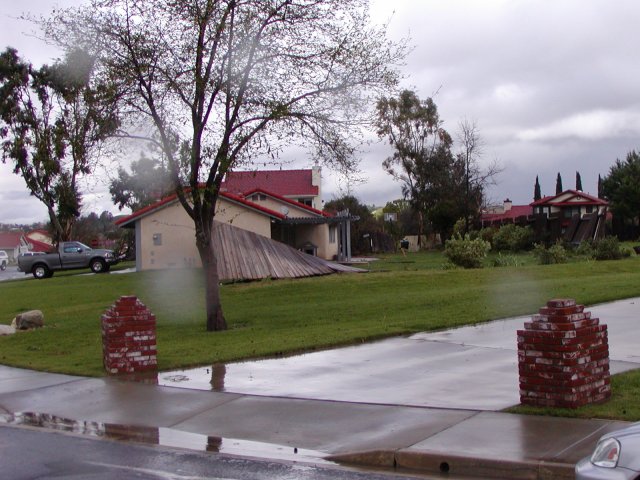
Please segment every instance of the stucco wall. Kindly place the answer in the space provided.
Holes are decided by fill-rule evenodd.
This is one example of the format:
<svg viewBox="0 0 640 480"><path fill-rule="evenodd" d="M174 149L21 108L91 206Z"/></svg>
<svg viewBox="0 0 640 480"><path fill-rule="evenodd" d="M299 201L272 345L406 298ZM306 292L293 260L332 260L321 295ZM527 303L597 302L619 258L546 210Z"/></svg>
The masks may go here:
<svg viewBox="0 0 640 480"><path fill-rule="evenodd" d="M320 225L303 225L297 226L296 237L296 248L301 249L305 243L309 242L317 247L316 255L321 258L329 260L333 260L336 256L338 252L337 231L334 244L329 242L329 224L322 224Z"/></svg>
<svg viewBox="0 0 640 480"><path fill-rule="evenodd" d="M200 267L201 263L195 242L195 229L192 221L180 204L176 202L139 220L136 226L136 241L137 255L136 266L138 270L176 268ZM216 216L217 221L229 223L237 227L252 231L263 236L270 237L270 218L220 198L218 205Z"/></svg>
<svg viewBox="0 0 640 480"><path fill-rule="evenodd" d="M263 207L271 210L275 212L282 213L291 218L299 218L311 216L310 212L302 208L298 208L294 205L291 204L266 195L264 200L258 200L256 195L250 200L253 202Z"/></svg>

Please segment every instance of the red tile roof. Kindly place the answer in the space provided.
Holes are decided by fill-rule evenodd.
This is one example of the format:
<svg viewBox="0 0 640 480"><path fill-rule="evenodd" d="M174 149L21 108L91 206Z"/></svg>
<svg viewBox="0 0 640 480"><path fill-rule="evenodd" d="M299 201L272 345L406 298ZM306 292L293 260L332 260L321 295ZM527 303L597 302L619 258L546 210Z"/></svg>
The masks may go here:
<svg viewBox="0 0 640 480"><path fill-rule="evenodd" d="M178 201L177 195L174 193L157 202L132 213L131 215L118 219L114 223L119 226L125 226L138 219L165 207L167 205ZM243 204L249 207L280 219L284 218L286 217L282 213L276 212L246 200L242 197L225 192L221 192L220 197Z"/></svg>
<svg viewBox="0 0 640 480"><path fill-rule="evenodd" d="M2 232L0 235L0 248L5 249L13 248L17 248L21 243L21 238L25 235L21 232Z"/></svg>
<svg viewBox="0 0 640 480"><path fill-rule="evenodd" d="M280 170L239 172L229 172L222 183L221 190L240 195L253 190L262 189L278 195L286 197L303 196L315 196L319 194L318 186L312 186L312 170L308 169L306 170Z"/></svg>
<svg viewBox="0 0 640 480"><path fill-rule="evenodd" d="M507 219L515 219L522 216L528 216L532 214L533 210L531 206L527 205L513 205L510 210L503 213L483 214L481 218L484 221L491 221Z"/></svg>
<svg viewBox="0 0 640 480"><path fill-rule="evenodd" d="M608 205L608 202L604 200L581 191L571 190L567 190L558 195L547 196L537 201L532 202L530 205L531 207L547 205L552 206L581 205ZM554 199L567 194L567 193L572 194L571 198L578 196L584 199L580 201L575 201L553 202Z"/></svg>
<svg viewBox="0 0 640 480"><path fill-rule="evenodd" d="M247 192L242 196L246 199L252 195L256 193L261 193L274 198L285 203L287 203L302 209L307 210L312 213L326 217L333 217L333 215L327 212L319 210L309 206L303 204L299 202L265 190L260 188L258 188Z"/></svg>
<svg viewBox="0 0 640 480"><path fill-rule="evenodd" d="M157 202L141 209L128 216L120 218L113 223L119 226L124 226L129 224L136 220L160 209L171 203L178 201L176 194L173 194ZM246 199L241 196L222 191L219 196L230 201L242 204L251 209L259 211L274 218L285 219L286 215L267 208ZM280 196L264 190L256 190L294 205L299 208L309 211L311 215L332 216L325 213L292 200Z"/></svg>

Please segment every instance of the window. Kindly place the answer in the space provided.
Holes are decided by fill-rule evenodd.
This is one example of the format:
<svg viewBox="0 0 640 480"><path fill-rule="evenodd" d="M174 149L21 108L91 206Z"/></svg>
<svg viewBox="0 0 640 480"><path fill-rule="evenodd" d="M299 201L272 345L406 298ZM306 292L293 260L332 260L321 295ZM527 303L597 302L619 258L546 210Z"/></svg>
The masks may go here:
<svg viewBox="0 0 640 480"><path fill-rule="evenodd" d="M64 253L79 253L80 249L80 244L74 243L66 243L63 249Z"/></svg>
<svg viewBox="0 0 640 480"><path fill-rule="evenodd" d="M331 244L335 244L336 242L336 233L337 227L335 226L330 226L329 229L329 243Z"/></svg>
<svg viewBox="0 0 640 480"><path fill-rule="evenodd" d="M160 233L154 233L152 239L153 237L153 243L155 246L159 246L162 245L162 234Z"/></svg>
<svg viewBox="0 0 640 480"><path fill-rule="evenodd" d="M567 207L563 209L563 214L564 218L570 219L571 218L575 215L581 216L581 210L580 206L574 206L572 207Z"/></svg>
<svg viewBox="0 0 640 480"><path fill-rule="evenodd" d="M297 201L302 204L311 207L313 207L313 203L311 198L299 198Z"/></svg>

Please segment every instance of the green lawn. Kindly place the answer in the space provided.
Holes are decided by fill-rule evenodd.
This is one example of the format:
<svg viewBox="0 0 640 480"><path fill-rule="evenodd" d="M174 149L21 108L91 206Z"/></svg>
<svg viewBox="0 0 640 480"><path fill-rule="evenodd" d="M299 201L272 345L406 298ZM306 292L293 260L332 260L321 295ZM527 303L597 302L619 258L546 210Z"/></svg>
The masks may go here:
<svg viewBox="0 0 640 480"><path fill-rule="evenodd" d="M602 404L585 406L577 409L547 408L524 406L518 406L507 409L508 412L524 414L545 415L579 418L597 418L632 421L640 420L640 380L640 370L634 370L611 377L612 395L608 401Z"/></svg>
<svg viewBox="0 0 640 480"><path fill-rule="evenodd" d="M163 370L250 358L279 355L365 341L382 337L450 327L535 312L551 297L571 297L587 305L640 295L640 257L635 256L621 261L585 262L541 266L535 265L522 254L523 266L464 270L442 270L445 258L438 252L387 256L370 265L371 272L363 274L337 275L297 280L265 281L222 286L223 306L230 330L216 333L205 333L202 283L200 270L185 270L107 275L57 275L50 279L38 281L31 279L0 283L0 323L9 324L16 314L29 309L40 309L45 313L46 328L0 338L0 363L48 371L97 376L104 375L101 357L100 314L122 295L136 295L157 315L159 367Z"/></svg>

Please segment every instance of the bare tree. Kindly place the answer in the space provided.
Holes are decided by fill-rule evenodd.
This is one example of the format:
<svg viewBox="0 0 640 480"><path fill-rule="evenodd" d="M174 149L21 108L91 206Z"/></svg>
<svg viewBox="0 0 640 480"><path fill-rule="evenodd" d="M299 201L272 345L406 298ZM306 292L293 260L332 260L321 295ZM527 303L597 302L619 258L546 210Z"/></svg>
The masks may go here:
<svg viewBox="0 0 640 480"><path fill-rule="evenodd" d="M464 234L470 230L470 223L478 213L483 201L484 192L487 186L495 183L495 178L502 170L497 161L493 161L484 171L479 165L483 152L484 143L482 139L476 122L465 118L460 122L458 138L461 148L458 157L464 167L464 191L462 211L464 215L465 227Z"/></svg>
<svg viewBox="0 0 640 480"><path fill-rule="evenodd" d="M100 59L104 75L118 84L131 115L151 120L157 131L180 202L194 223L196 242L205 273L207 330L226 329L219 293L216 252L211 243L213 222L221 183L228 171L253 161L258 155L271 154L299 139L314 147L317 157L327 164L348 171L355 167L350 139L365 123L364 107L372 95L378 95L397 84L396 64L405 56L405 46L387 41L384 27L370 27L367 0L91 0L88 6L57 11L45 23L46 31L53 40L65 48L78 43L93 46Z"/></svg>

